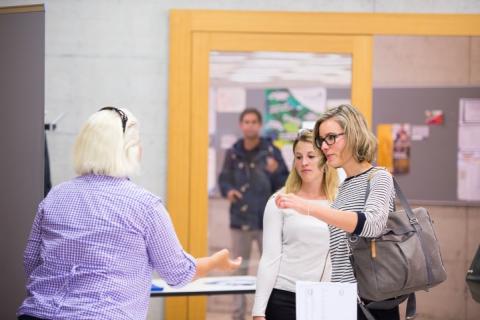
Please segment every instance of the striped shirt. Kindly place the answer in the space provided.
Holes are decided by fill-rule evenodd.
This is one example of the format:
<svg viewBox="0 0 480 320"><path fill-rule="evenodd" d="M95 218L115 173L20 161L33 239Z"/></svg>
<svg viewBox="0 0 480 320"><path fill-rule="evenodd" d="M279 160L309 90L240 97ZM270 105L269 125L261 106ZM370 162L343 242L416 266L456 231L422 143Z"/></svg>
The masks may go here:
<svg viewBox="0 0 480 320"><path fill-rule="evenodd" d="M81 176L55 187L41 203L35 218L24 256L24 263L27 279L27 296L17 313L54 320L63 319L145 319L148 307L153 268L171 286L182 286L189 282L196 272L196 261L183 250L174 231L170 218L160 199L127 179L95 175Z"/></svg>
<svg viewBox="0 0 480 320"><path fill-rule="evenodd" d="M368 170L358 175L346 178L344 182L340 185L338 195L331 207L339 210L356 212L358 215L358 224L353 234L363 237L376 237L380 235L386 225L388 214L394 210L395 193L392 176L386 170L377 170L372 167ZM332 282L356 282L350 260L350 249L348 243L349 234L338 228L330 226L330 242L332 265ZM367 198L365 198L368 184L370 184L370 190Z"/></svg>

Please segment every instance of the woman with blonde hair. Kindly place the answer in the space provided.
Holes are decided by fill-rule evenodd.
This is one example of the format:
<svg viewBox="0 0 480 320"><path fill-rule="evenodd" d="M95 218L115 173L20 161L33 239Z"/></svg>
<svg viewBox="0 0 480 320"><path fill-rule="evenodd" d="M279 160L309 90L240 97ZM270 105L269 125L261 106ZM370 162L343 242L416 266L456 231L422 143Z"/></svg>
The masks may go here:
<svg viewBox="0 0 480 320"><path fill-rule="evenodd" d="M328 207L335 197L338 183L338 177L335 169L326 165L325 161L320 152L313 147L314 138L312 130L305 129L300 131L293 144L294 162L284 188L272 196L267 203L264 214L263 251L258 270L255 300L252 314L254 319L278 320L283 319L295 319L295 283L300 280L309 281L330 281L331 267L329 248L329 232L327 224L315 218L303 215L295 210L287 209L279 209L275 204L275 199L279 194L292 193L307 203L318 206Z"/></svg>
<svg viewBox="0 0 480 320"><path fill-rule="evenodd" d="M275 199L278 207L284 209L289 208L306 215L314 217L330 225L330 244L332 260L332 273L331 282L356 282L349 256L350 250L347 238L356 236L374 238L380 235L386 226L388 215L394 208L395 191L392 176L386 170L374 170L372 163L375 156L377 145L376 138L368 128L365 118L355 107L348 105L341 105L325 112L316 122L314 132L316 149L321 150L329 165L336 168L343 168L347 176L340 186L337 196L331 208L306 201L294 193L282 194ZM387 310L370 310L376 320L384 319L393 320L399 319L399 311L398 306ZM363 313L359 307L357 314L359 319L366 319Z"/></svg>
<svg viewBox="0 0 480 320"><path fill-rule="evenodd" d="M228 250L224 249L209 257L195 258L184 251L176 235L169 215L160 198L130 181L129 177L138 171L142 152L138 121L128 110L105 106L87 120L76 140L74 151L74 166L78 177L54 187L40 204L32 228L24 255L24 264L27 280L27 296L17 312L18 319L146 319L153 270L170 285L176 287L182 286L214 269L232 271L240 267L241 257L230 261Z"/></svg>

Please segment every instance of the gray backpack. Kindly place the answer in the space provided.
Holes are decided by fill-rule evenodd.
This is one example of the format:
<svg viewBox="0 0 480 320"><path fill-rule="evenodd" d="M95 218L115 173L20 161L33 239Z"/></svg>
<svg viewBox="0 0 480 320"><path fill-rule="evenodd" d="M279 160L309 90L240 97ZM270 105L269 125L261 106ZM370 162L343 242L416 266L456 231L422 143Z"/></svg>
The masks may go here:
<svg viewBox="0 0 480 320"><path fill-rule="evenodd" d="M359 295L363 299L373 301L365 306L370 309L390 309L408 298L407 311L407 317L415 315L415 297L413 293L420 290L428 290L446 280L447 275L442 260L438 241L434 231L433 224L429 214L425 208L419 208L411 209L396 180L393 178L395 190L403 209L389 213L387 225L381 236L377 238L350 237L349 241L352 252L352 263L358 284ZM366 199L370 189L368 185ZM360 308L364 309L364 305L360 303Z"/></svg>

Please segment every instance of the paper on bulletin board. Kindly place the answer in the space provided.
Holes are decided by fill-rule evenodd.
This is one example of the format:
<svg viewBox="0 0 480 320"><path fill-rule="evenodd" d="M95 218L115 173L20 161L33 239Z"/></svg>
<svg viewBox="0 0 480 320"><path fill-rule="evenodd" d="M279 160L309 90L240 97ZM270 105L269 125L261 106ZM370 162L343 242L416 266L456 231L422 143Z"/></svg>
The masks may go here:
<svg viewBox="0 0 480 320"><path fill-rule="evenodd" d="M315 320L319 319L326 320L357 320L357 285L353 283L312 282L304 281L296 281L296 320Z"/></svg>
<svg viewBox="0 0 480 320"><path fill-rule="evenodd" d="M444 124L444 112L441 110L426 110L425 113L425 123L428 125L440 125Z"/></svg>
<svg viewBox="0 0 480 320"><path fill-rule="evenodd" d="M480 124L480 99L460 99L460 123L467 124Z"/></svg>
<svg viewBox="0 0 480 320"><path fill-rule="evenodd" d="M393 174L405 174L409 173L410 169L410 161L411 139L411 125L407 123L403 123L399 124L392 124L393 144Z"/></svg>
<svg viewBox="0 0 480 320"><path fill-rule="evenodd" d="M459 200L476 201L480 201L480 112L480 99L460 99L460 109L458 133L457 174L457 196Z"/></svg>
<svg viewBox="0 0 480 320"><path fill-rule="evenodd" d="M379 124L377 127L378 149L377 160L377 165L386 168L391 172L397 174L405 174L409 173L410 165L411 133L411 125L406 123L401 124Z"/></svg>
<svg viewBox="0 0 480 320"><path fill-rule="evenodd" d="M458 152L458 179L457 196L459 200L476 201L480 201L480 151L475 152Z"/></svg>
<svg viewBox="0 0 480 320"><path fill-rule="evenodd" d="M430 128L426 125L412 125L412 133L411 140L414 141L420 141L425 139L429 137Z"/></svg>

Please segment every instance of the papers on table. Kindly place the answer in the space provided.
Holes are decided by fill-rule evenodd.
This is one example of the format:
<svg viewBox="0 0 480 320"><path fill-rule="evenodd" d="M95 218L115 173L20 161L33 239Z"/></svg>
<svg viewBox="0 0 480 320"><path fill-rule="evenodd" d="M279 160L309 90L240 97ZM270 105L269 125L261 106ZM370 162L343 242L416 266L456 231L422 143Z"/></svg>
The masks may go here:
<svg viewBox="0 0 480 320"><path fill-rule="evenodd" d="M317 319L328 320L357 320L357 285L349 283L314 282L298 281L296 284L296 312L297 320L313 320Z"/></svg>
<svg viewBox="0 0 480 320"><path fill-rule="evenodd" d="M226 276L224 277L210 277L200 278L180 288L171 288L166 282L161 279L152 279L151 296L177 296L200 295L229 294L254 293L256 286L256 276Z"/></svg>

